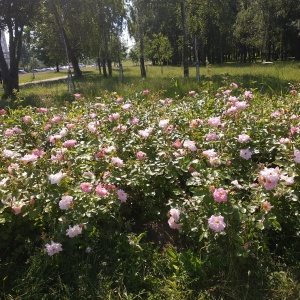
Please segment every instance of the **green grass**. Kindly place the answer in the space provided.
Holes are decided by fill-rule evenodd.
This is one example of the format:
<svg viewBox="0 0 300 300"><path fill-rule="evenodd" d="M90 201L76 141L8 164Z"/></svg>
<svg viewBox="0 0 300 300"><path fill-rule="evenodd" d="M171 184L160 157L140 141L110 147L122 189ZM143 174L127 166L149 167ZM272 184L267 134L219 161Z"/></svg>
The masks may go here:
<svg viewBox="0 0 300 300"><path fill-rule="evenodd" d="M287 94L290 88L289 83L295 84L299 79L300 63L292 62L283 63L281 62L276 62L272 65L230 63L219 65L210 65L206 67L200 67L200 83L198 84L196 80L196 72L195 67L190 67L190 75L189 79L183 78L183 68L180 66L164 66L162 75L160 66L153 66L148 63L146 64L147 78L143 79L140 76L140 67L132 64L130 61L125 61L123 65L123 78L122 82L120 81L118 69L114 67L112 78L104 78L95 67L87 67L83 69L83 78L74 78L75 87L74 92L81 93L88 97L93 97L100 96L105 92L117 92L124 97L129 96L134 92L138 92L147 89L154 93L159 97L181 98L190 90L208 90L212 93L216 92L219 87L231 82L235 82L242 87L256 89L262 94L270 97ZM67 79L63 78L59 81L47 82L36 84L36 81L67 76L67 71L62 70L60 73L50 72L43 72L35 73L35 80L32 79L32 74L24 74L20 75L20 84L28 83L27 85L21 86L19 96L22 100L24 105L45 106L62 105L65 100L71 100L68 90L68 84ZM1 106L5 106L7 103L3 101Z"/></svg>

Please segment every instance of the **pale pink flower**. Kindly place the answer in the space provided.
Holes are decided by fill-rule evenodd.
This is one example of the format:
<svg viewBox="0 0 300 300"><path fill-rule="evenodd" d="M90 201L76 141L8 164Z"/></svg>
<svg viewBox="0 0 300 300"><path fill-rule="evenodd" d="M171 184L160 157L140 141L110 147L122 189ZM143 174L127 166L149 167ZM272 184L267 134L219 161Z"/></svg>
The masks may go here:
<svg viewBox="0 0 300 300"><path fill-rule="evenodd" d="M23 132L20 128L16 127L15 126L12 130L15 132L13 133L21 134Z"/></svg>
<svg viewBox="0 0 300 300"><path fill-rule="evenodd" d="M295 149L294 152L294 160L296 163L300 163L300 150Z"/></svg>
<svg viewBox="0 0 300 300"><path fill-rule="evenodd" d="M113 165L117 166L118 167L123 167L124 165L124 164L123 160L118 157L112 157L111 161Z"/></svg>
<svg viewBox="0 0 300 300"><path fill-rule="evenodd" d="M96 107L100 107L103 111L104 110L106 109L106 105L102 103L96 103L95 102L94 107L98 108ZM100 99L102 98L100 97L99 97Z"/></svg>
<svg viewBox="0 0 300 300"><path fill-rule="evenodd" d="M207 122L209 125L213 127L217 127L217 126L221 125L221 117L219 116L217 117L213 117L209 118Z"/></svg>
<svg viewBox="0 0 300 300"><path fill-rule="evenodd" d="M293 89L291 91L290 89L290 94L295 95L298 93L297 90Z"/></svg>
<svg viewBox="0 0 300 300"><path fill-rule="evenodd" d="M233 184L236 188L240 189L243 187L237 182L239 181L235 180L230 183Z"/></svg>
<svg viewBox="0 0 300 300"><path fill-rule="evenodd" d="M69 124L66 124L66 128L69 129L71 129L75 127L75 124L71 123L67 123Z"/></svg>
<svg viewBox="0 0 300 300"><path fill-rule="evenodd" d="M30 116L24 116L22 119L24 123L29 123L33 121L32 117Z"/></svg>
<svg viewBox="0 0 300 300"><path fill-rule="evenodd" d="M189 95L195 95L196 92L194 91L189 91Z"/></svg>
<svg viewBox="0 0 300 300"><path fill-rule="evenodd" d="M224 112L224 114L228 114L231 115L237 113L238 109L237 107L233 106L229 108L229 110L228 108L226 112Z"/></svg>
<svg viewBox="0 0 300 300"><path fill-rule="evenodd" d="M80 187L83 192L88 193L92 192L93 187L92 183L88 182L84 182L80 184Z"/></svg>
<svg viewBox="0 0 300 300"><path fill-rule="evenodd" d="M115 146L112 145L104 148L103 147L104 152L108 154L113 152L117 150L116 149Z"/></svg>
<svg viewBox="0 0 300 300"><path fill-rule="evenodd" d="M144 130L139 130L138 133L141 137L145 138L145 139L149 137L149 135L151 135L153 131L153 128L150 127Z"/></svg>
<svg viewBox="0 0 300 300"><path fill-rule="evenodd" d="M6 111L4 109L0 109L0 115L2 115L6 114Z"/></svg>
<svg viewBox="0 0 300 300"><path fill-rule="evenodd" d="M58 135L55 135L49 136L49 142L52 144L54 144L62 138L62 136L57 134Z"/></svg>
<svg viewBox="0 0 300 300"><path fill-rule="evenodd" d="M122 189L118 189L117 191L117 195L118 199L122 202L126 202L127 198L127 193L125 193Z"/></svg>
<svg viewBox="0 0 300 300"><path fill-rule="evenodd" d="M160 120L159 123L159 127L162 128L166 128L167 127L169 123L169 119L162 119L164 120Z"/></svg>
<svg viewBox="0 0 300 300"><path fill-rule="evenodd" d="M41 112L39 113L44 113L48 112L48 109L46 108L37 108L37 111Z"/></svg>
<svg viewBox="0 0 300 300"><path fill-rule="evenodd" d="M272 207L269 201L266 201L262 202L263 209L265 212L269 212L270 211Z"/></svg>
<svg viewBox="0 0 300 300"><path fill-rule="evenodd" d="M12 136L14 134L14 130L12 129L6 129L4 133L5 136Z"/></svg>
<svg viewBox="0 0 300 300"><path fill-rule="evenodd" d="M98 184L95 190L96 193L100 196L106 196L108 195L108 191L105 187L104 188L102 184Z"/></svg>
<svg viewBox="0 0 300 300"><path fill-rule="evenodd" d="M252 99L253 97L253 95L251 91L245 91L244 94L245 98L248 99Z"/></svg>
<svg viewBox="0 0 300 300"><path fill-rule="evenodd" d="M65 195L67 196L62 196L61 200L59 202L59 206L61 210L68 210L73 204L73 197L71 196Z"/></svg>
<svg viewBox="0 0 300 300"><path fill-rule="evenodd" d="M33 162L37 160L38 156L37 156L33 154L27 154L20 158L20 162L21 161L24 163Z"/></svg>
<svg viewBox="0 0 300 300"><path fill-rule="evenodd" d="M239 110L242 110L249 106L249 104L245 101L238 101L235 103L235 107Z"/></svg>
<svg viewBox="0 0 300 300"><path fill-rule="evenodd" d="M169 212L170 216L173 217L174 221L177 222L179 221L180 215L180 210L177 208L171 208Z"/></svg>
<svg viewBox="0 0 300 300"><path fill-rule="evenodd" d="M64 128L62 128L59 134L61 137L65 137L68 133L68 130L65 126Z"/></svg>
<svg viewBox="0 0 300 300"><path fill-rule="evenodd" d="M196 141L186 140L185 140L183 144L183 147L188 149L193 152L197 150L197 148L195 142Z"/></svg>
<svg viewBox="0 0 300 300"><path fill-rule="evenodd" d="M229 95L231 92L231 90L226 90L222 92L224 96L225 95Z"/></svg>
<svg viewBox="0 0 300 300"><path fill-rule="evenodd" d="M217 134L213 133L209 133L207 134L206 134L205 138L208 140L218 140L219 138L219 136Z"/></svg>
<svg viewBox="0 0 300 300"><path fill-rule="evenodd" d="M17 152L10 150L4 149L2 152L2 156L5 158L16 158L20 156L21 155Z"/></svg>
<svg viewBox="0 0 300 300"><path fill-rule="evenodd" d="M46 124L44 127L45 132L46 131L50 129L51 128L51 124Z"/></svg>
<svg viewBox="0 0 300 300"><path fill-rule="evenodd" d="M281 143L279 144L286 144L291 142L292 141L288 138L280 138L279 142Z"/></svg>
<svg viewBox="0 0 300 300"><path fill-rule="evenodd" d="M272 112L270 116L271 118L280 117L282 115L280 111L278 110L276 110L273 114Z"/></svg>
<svg viewBox="0 0 300 300"><path fill-rule="evenodd" d="M127 126L123 125L124 124L119 124L116 128L116 130L123 132L127 130Z"/></svg>
<svg viewBox="0 0 300 300"><path fill-rule="evenodd" d="M38 157L41 157L46 153L42 150L34 149L36 150L32 150L32 154Z"/></svg>
<svg viewBox="0 0 300 300"><path fill-rule="evenodd" d="M261 177L267 181L272 182L278 183L278 182L280 179L280 172L281 172L279 168L278 167L274 168L269 168L265 167L260 173Z"/></svg>
<svg viewBox="0 0 300 300"><path fill-rule="evenodd" d="M53 242L52 240L50 245L49 243L48 245L48 243L45 245L46 251L49 256L53 256L53 255L58 253L62 251L63 250L62 248L62 244Z"/></svg>
<svg viewBox="0 0 300 300"><path fill-rule="evenodd" d="M63 146L69 148L71 148L75 146L77 142L75 139L71 139L73 140L68 140L63 143Z"/></svg>
<svg viewBox="0 0 300 300"><path fill-rule="evenodd" d="M128 111L131 107L132 105L129 103L122 105L121 108L126 111Z"/></svg>
<svg viewBox="0 0 300 300"><path fill-rule="evenodd" d="M51 182L51 184L59 184L63 177L64 178L66 175L66 173L64 173L61 171L55 174L52 174L48 176Z"/></svg>
<svg viewBox="0 0 300 300"><path fill-rule="evenodd" d="M111 121L116 120L120 118L120 114L118 113L114 113L110 115L108 119L110 120L108 121Z"/></svg>
<svg viewBox="0 0 300 300"><path fill-rule="evenodd" d="M244 158L245 160L249 160L251 158L252 154L252 153L249 148L248 149L244 149L240 150L240 157Z"/></svg>
<svg viewBox="0 0 300 300"><path fill-rule="evenodd" d="M90 122L87 127L88 127L88 130L92 133L96 133L97 131L97 124L94 122Z"/></svg>
<svg viewBox="0 0 300 300"><path fill-rule="evenodd" d="M220 158L216 156L217 157L210 157L209 160L210 164L215 167L219 166L221 163L221 162Z"/></svg>
<svg viewBox="0 0 300 300"><path fill-rule="evenodd" d="M176 223L173 217L170 217L168 221L169 227L172 229L179 229L177 230L181 229L182 225L183 224L180 224Z"/></svg>
<svg viewBox="0 0 300 300"><path fill-rule="evenodd" d="M15 170L17 171L19 168L19 164L14 163L10 163L12 164L8 167L8 170L9 174L12 174L14 169Z"/></svg>
<svg viewBox="0 0 300 300"><path fill-rule="evenodd" d="M124 99L120 97L119 96L116 100L117 103L119 103L123 101Z"/></svg>
<svg viewBox="0 0 300 300"><path fill-rule="evenodd" d="M149 90L144 90L143 93L145 95L149 94Z"/></svg>
<svg viewBox="0 0 300 300"><path fill-rule="evenodd" d="M218 157L217 156L217 154L214 149L209 149L211 150L206 150L202 152L203 156L204 156L208 158Z"/></svg>
<svg viewBox="0 0 300 300"><path fill-rule="evenodd" d="M147 154L146 153L142 151L138 151L136 154L136 158L139 160L142 160L146 158L147 156Z"/></svg>
<svg viewBox="0 0 300 300"><path fill-rule="evenodd" d="M229 96L228 99L229 103L230 101L232 106L232 102L234 105L238 100L239 99L235 96Z"/></svg>
<svg viewBox="0 0 300 300"><path fill-rule="evenodd" d="M183 147L182 146L182 144L179 139L176 139L176 140L173 144L174 147L177 148Z"/></svg>
<svg viewBox="0 0 300 300"><path fill-rule="evenodd" d="M138 118L134 118L130 120L130 124L133 125L135 125L139 123L139 119Z"/></svg>
<svg viewBox="0 0 300 300"><path fill-rule="evenodd" d="M250 140L250 136L246 134L242 134L238 136L238 142L243 143L248 142Z"/></svg>
<svg viewBox="0 0 300 300"><path fill-rule="evenodd" d="M97 117L98 115L96 113L92 112L91 114L90 112L90 118L93 119Z"/></svg>
<svg viewBox="0 0 300 300"><path fill-rule="evenodd" d="M233 82L233 83L230 84L230 87L234 89L237 89L238 87L238 85L237 84Z"/></svg>
<svg viewBox="0 0 300 300"><path fill-rule="evenodd" d="M219 189L215 189L213 193L214 200L217 202L226 202L227 200L227 194L226 190L225 190L222 188L217 188Z"/></svg>
<svg viewBox="0 0 300 300"><path fill-rule="evenodd" d="M293 185L294 183L294 177L292 177L285 175L281 175L280 178L281 180L285 181L285 184L288 185Z"/></svg>
<svg viewBox="0 0 300 300"><path fill-rule="evenodd" d="M79 225L74 225L72 228L70 225L68 230L67 228L66 235L69 236L71 238L76 237L78 235L82 234L82 227Z"/></svg>
<svg viewBox="0 0 300 300"><path fill-rule="evenodd" d="M55 116L49 120L51 121L49 122L53 123L57 123L61 121L62 120L61 116Z"/></svg>
<svg viewBox="0 0 300 300"><path fill-rule="evenodd" d="M221 216L216 216L212 215L208 220L208 224L210 228L216 232L220 232L224 230L226 226L225 222L224 221L224 217L220 215Z"/></svg>

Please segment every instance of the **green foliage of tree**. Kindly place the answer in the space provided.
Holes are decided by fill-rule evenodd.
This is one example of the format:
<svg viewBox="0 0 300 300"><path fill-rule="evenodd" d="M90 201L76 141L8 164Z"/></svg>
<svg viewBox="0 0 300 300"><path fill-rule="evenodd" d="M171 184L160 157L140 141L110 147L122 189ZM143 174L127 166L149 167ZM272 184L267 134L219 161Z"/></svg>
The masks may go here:
<svg viewBox="0 0 300 300"><path fill-rule="evenodd" d="M9 40L10 63L9 67L5 60L2 46L0 46L0 67L2 74L4 91L6 96L10 96L13 95L14 91L19 89L18 69L22 51L22 39L25 28L34 24L39 16L40 5L41 1L39 0L2 0L0 3L0 29L8 32Z"/></svg>

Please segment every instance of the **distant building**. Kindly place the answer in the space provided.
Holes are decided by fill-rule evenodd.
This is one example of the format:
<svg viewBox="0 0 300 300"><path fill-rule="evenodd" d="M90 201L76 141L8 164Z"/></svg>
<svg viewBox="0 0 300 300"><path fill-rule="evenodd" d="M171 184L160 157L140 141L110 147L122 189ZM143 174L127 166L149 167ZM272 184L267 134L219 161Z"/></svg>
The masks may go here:
<svg viewBox="0 0 300 300"><path fill-rule="evenodd" d="M10 58L8 49L6 40L4 31L1 31L1 46L4 53L5 60L6 60L8 67L10 67Z"/></svg>

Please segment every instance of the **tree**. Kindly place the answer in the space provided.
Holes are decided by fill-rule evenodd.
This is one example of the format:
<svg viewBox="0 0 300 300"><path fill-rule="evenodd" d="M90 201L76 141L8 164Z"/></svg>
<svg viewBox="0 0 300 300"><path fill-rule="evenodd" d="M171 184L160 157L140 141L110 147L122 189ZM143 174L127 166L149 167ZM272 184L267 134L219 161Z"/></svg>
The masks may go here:
<svg viewBox="0 0 300 300"><path fill-rule="evenodd" d="M13 95L14 91L19 89L19 80L18 69L22 51L22 40L24 29L33 25L37 19L39 8L40 10L40 0L0 0L0 29L8 32L9 42L10 65L7 65L4 56L2 46L0 46L0 68L2 73L4 92L5 97Z"/></svg>

